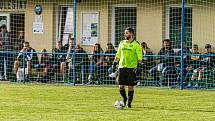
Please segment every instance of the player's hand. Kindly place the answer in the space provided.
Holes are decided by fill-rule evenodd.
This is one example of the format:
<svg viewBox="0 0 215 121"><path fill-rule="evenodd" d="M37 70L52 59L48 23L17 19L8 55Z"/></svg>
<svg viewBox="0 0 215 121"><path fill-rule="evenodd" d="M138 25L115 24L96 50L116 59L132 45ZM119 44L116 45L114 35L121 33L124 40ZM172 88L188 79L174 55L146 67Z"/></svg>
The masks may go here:
<svg viewBox="0 0 215 121"><path fill-rule="evenodd" d="M141 66L142 68L142 64L138 63L137 68L134 69L135 74L137 75L141 74L142 70Z"/></svg>

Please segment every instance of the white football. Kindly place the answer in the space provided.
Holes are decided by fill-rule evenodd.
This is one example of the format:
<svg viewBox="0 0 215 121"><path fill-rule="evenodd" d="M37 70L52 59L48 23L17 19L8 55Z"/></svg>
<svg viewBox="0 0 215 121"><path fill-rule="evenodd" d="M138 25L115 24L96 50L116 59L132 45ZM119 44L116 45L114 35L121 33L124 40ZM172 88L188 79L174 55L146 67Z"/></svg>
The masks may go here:
<svg viewBox="0 0 215 121"><path fill-rule="evenodd" d="M124 109L125 107L125 105L123 101L118 101L118 100L114 103L114 107L117 109Z"/></svg>

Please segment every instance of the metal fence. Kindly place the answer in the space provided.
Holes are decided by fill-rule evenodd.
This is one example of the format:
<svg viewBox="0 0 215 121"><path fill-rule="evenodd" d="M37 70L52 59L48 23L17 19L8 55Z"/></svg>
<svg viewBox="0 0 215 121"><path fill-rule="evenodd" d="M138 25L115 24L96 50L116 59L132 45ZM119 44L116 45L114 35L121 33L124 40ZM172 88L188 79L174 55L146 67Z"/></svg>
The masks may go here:
<svg viewBox="0 0 215 121"><path fill-rule="evenodd" d="M0 79L16 82L64 83L75 85L77 84L88 85L103 85L116 84L114 74L111 68L114 56L117 50L118 44L123 38L123 32L124 28L129 26L135 28L135 39L139 41L143 49L143 61L141 67L141 73L137 75L138 79L138 85L143 86L174 87L181 88L214 88L214 64L215 62L213 44L215 38L214 33L215 28L214 25L215 2L210 0L180 0L154 0L150 1L144 0L130 0L126 1L110 0L64 0L44 1L31 0L27 1L22 1L16 4L6 1L0 7L5 13L0 13L0 24L1 28L0 39ZM169 39L170 43L165 44L164 39ZM46 44L42 45L40 39L42 39ZM30 41L32 48L26 42ZM107 46L106 50L100 49ZM10 6L14 9L9 10ZM28 32L33 29L33 32Z"/></svg>

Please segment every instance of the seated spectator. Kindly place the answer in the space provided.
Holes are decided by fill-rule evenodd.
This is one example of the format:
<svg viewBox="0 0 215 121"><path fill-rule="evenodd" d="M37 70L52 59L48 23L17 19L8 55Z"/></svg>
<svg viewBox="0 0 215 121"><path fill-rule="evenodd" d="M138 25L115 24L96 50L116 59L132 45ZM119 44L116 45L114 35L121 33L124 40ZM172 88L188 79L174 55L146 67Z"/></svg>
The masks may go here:
<svg viewBox="0 0 215 121"><path fill-rule="evenodd" d="M72 58L71 56L68 66L69 64L69 76L70 80L74 80L77 81L78 79L82 81L84 83L86 83L87 79L87 74L89 65L89 61L88 56L86 53L86 52L83 48L82 49L80 45L77 45L76 48L75 55L74 57L72 53ZM74 70L75 68L75 73L73 72ZM75 64L72 63L76 62L75 63Z"/></svg>
<svg viewBox="0 0 215 121"><path fill-rule="evenodd" d="M65 62L66 58L66 51L67 51L63 45L62 46L62 41L58 41L56 44L57 47L52 49L52 53L53 51L51 58L51 62L52 66L51 67L51 71L50 69L51 73L49 74L54 75L54 73L59 72L61 73L59 74L62 74L62 70L63 71L61 67L62 63Z"/></svg>
<svg viewBox="0 0 215 121"><path fill-rule="evenodd" d="M109 74L112 73L112 64L114 60L116 52L116 51L112 43L107 43L106 48L104 59L104 65L103 63L104 68L103 69L103 73L106 74L106 71L108 68L108 72ZM105 74L104 76L106 76Z"/></svg>
<svg viewBox="0 0 215 121"><path fill-rule="evenodd" d="M209 77L210 70L214 69L215 65L215 56L210 56L213 54L215 54L215 53L214 53L210 50L212 49L210 44L206 44L205 47L207 56L203 56L202 59L203 60L200 67L194 70L193 72L192 79L191 77L194 87L197 87L195 88L199 87L199 81L201 81L205 76ZM210 78L212 78L211 76Z"/></svg>
<svg viewBox="0 0 215 121"><path fill-rule="evenodd" d="M189 54L191 54L191 52L189 48L187 47L186 40L184 43L183 55L184 53L183 60L183 75L184 79L183 79L186 85L187 84L188 84L189 79L187 75L191 70L190 61L191 63L191 58ZM177 80L179 85L181 72L182 71L181 66L181 62L180 64L181 58L177 58L176 61L176 65L178 76ZM181 49L177 52L177 56L181 56Z"/></svg>
<svg viewBox="0 0 215 121"><path fill-rule="evenodd" d="M99 84L99 82L102 80L99 80L97 75L98 74L100 73L98 72L99 73L96 72L100 70L99 69L102 64L103 66L103 56L101 54L103 53L103 49L102 49L100 44L96 43L94 46L93 53L92 51L92 56L90 58L90 64L89 75L88 77L89 83L92 83L92 80L97 80Z"/></svg>
<svg viewBox="0 0 215 121"><path fill-rule="evenodd" d="M158 70L159 71L162 73L162 77L165 79L171 79L173 80L177 78L174 78L174 76L176 73L174 63L174 57L170 57L175 55L174 51L171 46L171 41L168 39L164 39L163 42L163 48L160 48L162 49L158 52L159 58L158 58L159 60L158 65L154 67L149 70L150 74L154 77L154 80L159 81L160 79L157 74ZM163 79L162 81L164 81Z"/></svg>
<svg viewBox="0 0 215 121"><path fill-rule="evenodd" d="M190 59L192 60L190 60L190 64L192 68L192 69L196 69L200 67L202 58L201 56L192 55ZM198 49L198 45L196 44L194 44L192 50L192 54L201 54Z"/></svg>
<svg viewBox="0 0 215 121"><path fill-rule="evenodd" d="M143 67L140 67L144 70L142 71L146 73L147 71L148 73L148 70L152 68L155 64L153 57L149 57L149 55L153 55L153 54L150 48L148 47L146 42L142 42L141 44L143 56L142 65L141 66Z"/></svg>
<svg viewBox="0 0 215 121"><path fill-rule="evenodd" d="M47 76L49 72L49 70L52 65L50 62L51 59L49 55L44 52L48 52L47 51L46 49L43 49L40 51L44 53L41 55L40 65L39 63L38 68L38 72L39 70L38 75L38 81L45 82L46 82L51 78L47 78L49 77Z"/></svg>
<svg viewBox="0 0 215 121"><path fill-rule="evenodd" d="M200 67L201 63L202 57L198 55L197 57L195 54L201 54L198 50L198 45L196 44L194 44L192 48L192 54L190 58L189 64L190 66L190 70L188 74L187 75L188 79L189 77L188 88L191 88L193 85L192 79L191 78L194 70Z"/></svg>
<svg viewBox="0 0 215 121"><path fill-rule="evenodd" d="M105 63L109 66L107 67L111 67L115 57L116 51L112 43L107 43L106 48L105 54L106 54L104 58L105 59ZM114 54L112 55L107 55L109 54Z"/></svg>
<svg viewBox="0 0 215 121"><path fill-rule="evenodd" d="M29 42L24 42L24 44L23 48L18 55L14 65L14 69L15 73L17 76L17 80L20 81L25 81L23 77L27 75L31 74L32 68L33 67L37 64L38 64L38 58L36 53L32 53L36 51L34 49L30 47Z"/></svg>
<svg viewBox="0 0 215 121"><path fill-rule="evenodd" d="M69 64L72 60L72 58L74 50L74 38L71 38L69 42L68 49L67 48L67 53L65 62L62 62L61 65L61 72L63 76L65 76L67 68L69 68ZM71 80L72 79L70 74L69 76L69 80ZM70 73L70 70L69 71Z"/></svg>

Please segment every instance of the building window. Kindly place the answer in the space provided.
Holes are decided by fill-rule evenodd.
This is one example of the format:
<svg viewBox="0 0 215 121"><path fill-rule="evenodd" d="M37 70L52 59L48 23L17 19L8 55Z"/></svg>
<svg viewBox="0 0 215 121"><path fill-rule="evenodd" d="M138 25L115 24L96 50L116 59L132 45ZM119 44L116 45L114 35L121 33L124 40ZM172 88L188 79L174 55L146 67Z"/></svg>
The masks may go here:
<svg viewBox="0 0 215 121"><path fill-rule="evenodd" d="M64 43L62 44L67 44L69 40L70 37L72 37L74 32L73 33L74 25L73 12L73 8L71 7L64 6L60 6L59 9L60 9L58 19L58 36L57 41L61 41Z"/></svg>
<svg viewBox="0 0 215 121"><path fill-rule="evenodd" d="M114 30L112 34L113 34L112 39L113 37L113 41L116 47L118 46L120 41L124 39L124 30L126 27L130 27L134 28L134 29L136 33L136 24L137 14L136 16L137 12L136 7L128 6L116 6L118 7L114 7L113 21L114 27L113 25Z"/></svg>
<svg viewBox="0 0 215 121"><path fill-rule="evenodd" d="M174 49L178 49L181 48L181 23L182 23L181 19L182 11L181 7L170 7L169 10L169 37L172 41L172 45ZM185 38L184 38L186 42L187 46L187 47L191 48L192 46L192 8L190 7L186 7L185 10L185 18L184 16L185 25L184 23L185 27L184 29Z"/></svg>

